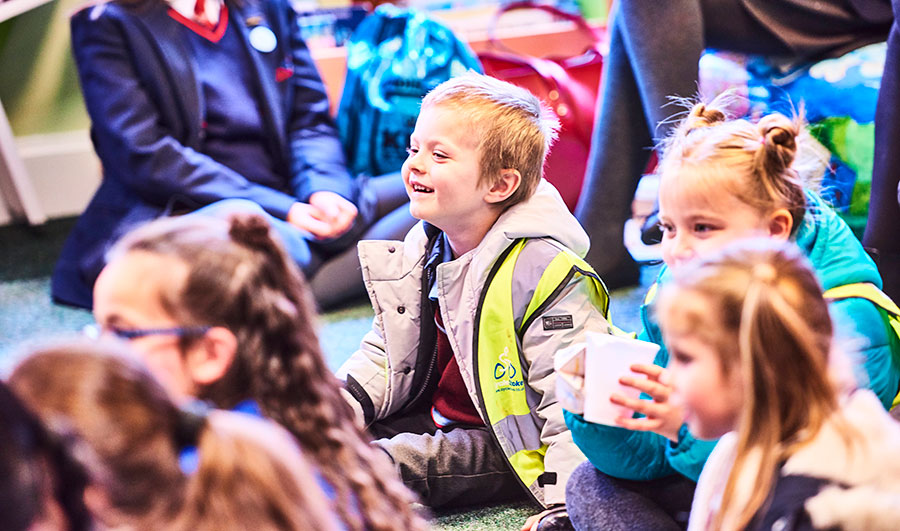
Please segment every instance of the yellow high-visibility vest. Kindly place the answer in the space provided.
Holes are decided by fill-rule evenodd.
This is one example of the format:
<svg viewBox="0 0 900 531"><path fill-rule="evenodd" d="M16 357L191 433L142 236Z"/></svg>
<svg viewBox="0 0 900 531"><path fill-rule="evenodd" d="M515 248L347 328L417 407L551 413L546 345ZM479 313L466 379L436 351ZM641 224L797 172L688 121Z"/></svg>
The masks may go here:
<svg viewBox="0 0 900 531"><path fill-rule="evenodd" d="M855 297L868 300L876 305L900 340L900 307L884 293L871 283L853 283L828 289L824 293L824 297L828 300L835 300ZM900 403L900 391L893 401L891 409L896 408ZM900 352L893 352L893 358L896 365L900 365Z"/></svg>
<svg viewBox="0 0 900 531"><path fill-rule="evenodd" d="M529 404L522 361L524 357L517 341L531 323L547 306L555 301L560 291L566 287L574 276L581 275L590 280L590 301L608 321L609 307L608 291L590 265L571 251L563 249L554 257L542 274L522 319L520 327L516 328L513 307L513 275L517 258L525 246L527 239L520 239L511 245L498 259L488 276L475 314L474 357L481 405L489 423L517 476L543 506L542 483L540 479L544 472L544 457L548 446L541 442L541 427L537 422L535 410L537 404Z"/></svg>

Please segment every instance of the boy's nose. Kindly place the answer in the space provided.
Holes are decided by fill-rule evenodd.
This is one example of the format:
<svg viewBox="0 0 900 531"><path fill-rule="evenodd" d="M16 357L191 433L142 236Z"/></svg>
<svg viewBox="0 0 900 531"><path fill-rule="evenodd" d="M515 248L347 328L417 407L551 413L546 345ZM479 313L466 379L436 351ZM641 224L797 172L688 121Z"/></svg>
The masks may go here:
<svg viewBox="0 0 900 531"><path fill-rule="evenodd" d="M417 173L421 173L424 169L421 150L420 152L414 153L410 153L406 160L403 164L412 172Z"/></svg>

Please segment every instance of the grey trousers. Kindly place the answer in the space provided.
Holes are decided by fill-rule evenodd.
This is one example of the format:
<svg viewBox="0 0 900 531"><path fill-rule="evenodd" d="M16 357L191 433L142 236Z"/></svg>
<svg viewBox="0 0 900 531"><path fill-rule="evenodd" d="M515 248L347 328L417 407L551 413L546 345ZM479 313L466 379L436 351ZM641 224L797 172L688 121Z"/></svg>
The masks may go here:
<svg viewBox="0 0 900 531"><path fill-rule="evenodd" d="M644 530L651 531L678 531L686 527L696 484L684 476L676 475L649 481L633 481L614 478L599 471L587 460L575 469L566 485L566 503L569 516L574 527L579 531L601 530L608 531Z"/></svg>
<svg viewBox="0 0 900 531"><path fill-rule="evenodd" d="M462 426L437 429L428 412L378 422L369 427L375 439L374 443L386 451L393 460L405 485L417 494L423 504L433 508L448 508L525 498L526 493L487 427Z"/></svg>

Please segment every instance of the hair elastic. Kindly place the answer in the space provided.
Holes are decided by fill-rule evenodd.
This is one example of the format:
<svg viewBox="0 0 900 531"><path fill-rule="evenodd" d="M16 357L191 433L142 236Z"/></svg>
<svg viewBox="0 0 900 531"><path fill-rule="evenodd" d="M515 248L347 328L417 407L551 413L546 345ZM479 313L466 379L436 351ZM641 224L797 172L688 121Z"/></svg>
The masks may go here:
<svg viewBox="0 0 900 531"><path fill-rule="evenodd" d="M761 263L755 265L752 270L752 275L754 279L765 283L772 283L777 277L777 272L774 266L768 263Z"/></svg>
<svg viewBox="0 0 900 531"><path fill-rule="evenodd" d="M194 400L183 405L178 411L175 430L175 442L178 453L179 466L184 474L189 475L195 472L199 464L199 457L197 446L200 435L206 424L210 406L204 402L199 400Z"/></svg>

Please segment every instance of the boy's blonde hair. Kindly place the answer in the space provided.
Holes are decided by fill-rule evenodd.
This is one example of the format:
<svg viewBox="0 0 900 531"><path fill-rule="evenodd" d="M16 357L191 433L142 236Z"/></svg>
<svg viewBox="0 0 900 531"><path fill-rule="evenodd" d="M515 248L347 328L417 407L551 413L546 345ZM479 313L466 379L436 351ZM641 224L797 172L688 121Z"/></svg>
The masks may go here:
<svg viewBox="0 0 900 531"><path fill-rule="evenodd" d="M827 369L832 348L833 325L818 281L808 262L795 245L766 238L739 242L728 246L716 255L673 271L673 281L662 290L658 307L661 328L665 337L673 333L694 335L713 347L719 357L724 377L739 370L744 394L738 429L737 457L725 487L720 511L716 516L716 529L744 529L769 496L779 465L816 434L828 417L837 411L836 387ZM751 454L759 463L748 500L737 500L738 476Z"/></svg>
<svg viewBox="0 0 900 531"><path fill-rule="evenodd" d="M515 169L522 175L518 189L499 206L506 208L529 198L534 192L543 174L543 166L551 145L556 140L559 123L550 109L528 90L491 77L473 72L470 72L443 82L427 94L422 102L422 109L437 105L449 106L464 112L469 119L473 134L478 136L478 145L480 174L478 184L492 184L500 179L501 169Z"/></svg>
<svg viewBox="0 0 900 531"><path fill-rule="evenodd" d="M792 232L799 228L807 207L805 191L815 189L827 165L829 152L809 135L800 116L791 119L779 113L770 114L755 123L743 119L729 120L724 111L731 96L726 92L708 104L700 103L694 105L689 114L662 145L663 154L657 172L662 179L677 178L701 193L723 190L765 215L781 207L789 211L793 219Z"/></svg>

